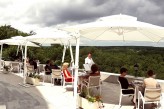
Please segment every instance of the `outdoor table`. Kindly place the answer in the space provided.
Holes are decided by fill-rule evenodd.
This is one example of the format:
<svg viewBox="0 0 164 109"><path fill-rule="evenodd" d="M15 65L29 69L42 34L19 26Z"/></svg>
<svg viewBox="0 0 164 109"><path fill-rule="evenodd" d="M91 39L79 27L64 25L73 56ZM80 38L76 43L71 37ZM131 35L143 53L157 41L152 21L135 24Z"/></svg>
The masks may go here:
<svg viewBox="0 0 164 109"><path fill-rule="evenodd" d="M87 75L88 77L88 74L84 72L79 72L78 77L79 80L80 80L86 77ZM79 81L79 82L80 82L81 81Z"/></svg>
<svg viewBox="0 0 164 109"><path fill-rule="evenodd" d="M78 77L78 83L80 86L85 77L87 77L88 74L85 72L79 72Z"/></svg>
<svg viewBox="0 0 164 109"><path fill-rule="evenodd" d="M140 91L143 92L144 87L143 86L143 81L141 80L136 80L132 81L132 87L135 89L133 101L137 107L138 92Z"/></svg>

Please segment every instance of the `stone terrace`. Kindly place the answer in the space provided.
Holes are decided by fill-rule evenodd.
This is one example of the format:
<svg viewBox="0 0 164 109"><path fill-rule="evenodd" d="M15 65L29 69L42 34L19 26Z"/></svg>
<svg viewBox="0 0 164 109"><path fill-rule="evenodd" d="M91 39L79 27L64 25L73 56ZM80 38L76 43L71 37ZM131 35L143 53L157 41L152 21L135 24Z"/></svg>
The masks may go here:
<svg viewBox="0 0 164 109"><path fill-rule="evenodd" d="M18 84L23 82L22 74L16 73L10 73L6 74L0 73L0 109L73 109L73 94L72 90L67 90L61 86L52 85L49 83L43 83L42 82L40 86L36 86L24 87ZM104 109L119 109L118 103L119 101L119 86L116 82L117 74L107 73L102 72L101 74L102 86L102 95L103 101L105 106ZM130 100L132 99L128 97L124 97L122 102L122 106L121 109L133 109L134 107ZM163 90L163 81L159 80L158 80L160 83ZM133 79L133 77L129 76L129 80ZM164 104L163 100L162 98L161 105ZM164 109L162 105L161 109ZM146 108L149 109L149 107Z"/></svg>

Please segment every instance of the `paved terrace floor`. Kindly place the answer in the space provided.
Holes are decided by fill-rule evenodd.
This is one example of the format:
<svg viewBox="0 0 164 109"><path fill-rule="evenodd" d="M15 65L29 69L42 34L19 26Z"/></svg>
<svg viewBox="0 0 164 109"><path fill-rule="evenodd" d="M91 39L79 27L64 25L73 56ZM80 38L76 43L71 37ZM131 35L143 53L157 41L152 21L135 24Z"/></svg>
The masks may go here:
<svg viewBox="0 0 164 109"><path fill-rule="evenodd" d="M67 90L61 86L52 85L49 83L42 83L42 85L38 86L24 87L19 85L19 83L23 83L23 79L19 73L7 73L9 74L0 73L0 109L73 109L73 93L71 90ZM102 76L103 83L102 84L102 95L103 101L105 106L104 109L119 109L118 105L119 99L119 85L113 82L109 82L111 79L115 79L111 76L113 75L109 76L109 74L103 73ZM122 102L122 106L123 105L121 109L133 109L134 107L130 100L132 99L128 97L124 97ZM151 109L148 107L144 109ZM160 109L164 109L164 108L161 107ZM161 84L162 86L163 88L163 84ZM162 103L164 104L163 100Z"/></svg>

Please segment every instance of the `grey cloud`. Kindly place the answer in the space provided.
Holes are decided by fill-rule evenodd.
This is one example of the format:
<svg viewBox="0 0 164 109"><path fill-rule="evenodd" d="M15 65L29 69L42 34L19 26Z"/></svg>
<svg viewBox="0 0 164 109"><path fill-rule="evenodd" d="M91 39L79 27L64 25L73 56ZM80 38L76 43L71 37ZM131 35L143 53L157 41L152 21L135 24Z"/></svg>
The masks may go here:
<svg viewBox="0 0 164 109"><path fill-rule="evenodd" d="M98 18L100 17L112 15L116 14L120 14L120 13L129 15L134 16L138 18L138 20L149 23L152 23L158 25L164 26L163 20L164 19L160 17L163 17L164 9L162 0L158 0L160 1L156 2L153 0L137 0L133 1L129 0L84 0L80 3L76 3L75 0L72 1L74 2L71 2L71 1L64 5L62 3L58 4L53 3L49 4L44 4L47 5L42 7L39 9L39 13L37 16L37 12L35 8L32 8L35 10L27 17L32 17L34 18L28 22L31 23L37 23L43 26L53 26L59 24L63 24L69 22L76 22L81 23L93 21Z"/></svg>
<svg viewBox="0 0 164 109"><path fill-rule="evenodd" d="M91 3L95 5L93 6L99 6L111 1L113 0L90 0Z"/></svg>
<svg viewBox="0 0 164 109"><path fill-rule="evenodd" d="M44 25L48 26L49 25L54 25L60 23L69 22L67 21L76 22L80 22L84 20L91 19L92 19L98 15L99 15L99 12L95 12L91 9L94 9L95 11L94 7L90 7L90 4L86 5L87 4L81 4L77 5L77 4L74 5L70 3L69 5L68 3L66 7L60 7L60 5L54 7L54 5L50 4L52 5L45 7L47 8L42 9L42 13L40 15L37 20L39 22L44 22ZM31 14L31 16L35 17L34 14ZM36 22L36 20L33 21Z"/></svg>
<svg viewBox="0 0 164 109"><path fill-rule="evenodd" d="M9 3L12 1L8 0L2 0L4 1L0 1L0 8L4 8L12 4Z"/></svg>

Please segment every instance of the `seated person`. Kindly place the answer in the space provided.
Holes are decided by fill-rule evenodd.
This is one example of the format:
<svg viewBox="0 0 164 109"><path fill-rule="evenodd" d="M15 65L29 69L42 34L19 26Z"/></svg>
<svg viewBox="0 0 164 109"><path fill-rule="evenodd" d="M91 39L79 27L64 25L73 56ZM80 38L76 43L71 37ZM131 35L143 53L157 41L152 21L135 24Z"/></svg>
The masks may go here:
<svg viewBox="0 0 164 109"><path fill-rule="evenodd" d="M125 78L126 75L128 70L125 68L121 68L120 71L120 75L118 79L120 81L122 89L127 89L131 86L130 85L128 81L127 78ZM125 94L134 94L134 90L132 89L128 89L130 90L123 90L122 93Z"/></svg>
<svg viewBox="0 0 164 109"><path fill-rule="evenodd" d="M36 60L32 59L29 60L30 65L33 65L35 71L37 71L37 65Z"/></svg>
<svg viewBox="0 0 164 109"><path fill-rule="evenodd" d="M81 76L80 75L79 80L78 84L79 82L78 89L80 93L81 85L82 81L86 80L87 82L90 76L100 76L100 73L98 65L94 64L92 64L91 69L91 73L87 74L89 75Z"/></svg>
<svg viewBox="0 0 164 109"><path fill-rule="evenodd" d="M52 71L51 65L51 61L49 60L47 60L45 68L45 74L47 75L51 75Z"/></svg>
<svg viewBox="0 0 164 109"><path fill-rule="evenodd" d="M138 89L137 94L139 90L144 96L145 87L146 88L155 88L160 87L156 80L154 78L154 72L151 70L150 69L147 73L147 79L146 77L143 81L143 84L142 85L138 87Z"/></svg>
<svg viewBox="0 0 164 109"><path fill-rule="evenodd" d="M145 88L160 88L160 87L159 83L155 80L154 75L154 74L153 70L149 70L147 73L147 78L144 79L143 83L143 87L138 90L141 91L142 95L144 95ZM158 106L157 105L153 103L151 105L154 107Z"/></svg>
<svg viewBox="0 0 164 109"><path fill-rule="evenodd" d="M93 64L92 63L91 69L91 73L88 73L90 74L85 77L87 80L89 77L90 76L100 76L100 72L98 66L99 65Z"/></svg>
<svg viewBox="0 0 164 109"><path fill-rule="evenodd" d="M51 60L50 65L52 69L61 69L55 64L54 63L51 59L50 62Z"/></svg>
<svg viewBox="0 0 164 109"><path fill-rule="evenodd" d="M68 69L69 63L65 63L67 62L63 63L62 68L63 73L66 80L64 81L71 82L72 80L73 79L71 74L69 70Z"/></svg>
<svg viewBox="0 0 164 109"><path fill-rule="evenodd" d="M154 72L151 70L150 69L147 73L147 75L148 77L144 79L143 86L146 88L157 88L158 87L158 83L157 82L154 78L153 75L154 77Z"/></svg>

